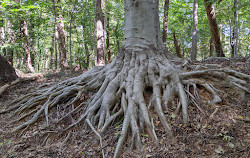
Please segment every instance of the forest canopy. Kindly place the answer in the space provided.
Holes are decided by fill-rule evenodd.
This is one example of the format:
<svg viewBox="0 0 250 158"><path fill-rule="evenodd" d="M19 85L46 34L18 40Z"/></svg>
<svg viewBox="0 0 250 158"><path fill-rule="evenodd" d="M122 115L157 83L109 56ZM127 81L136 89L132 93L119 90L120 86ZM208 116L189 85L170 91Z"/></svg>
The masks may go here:
<svg viewBox="0 0 250 158"><path fill-rule="evenodd" d="M51 69L56 69L69 66L72 70L76 66L82 69L92 67L96 64L98 50L101 48L104 53L105 63L109 63L115 56L122 46L124 31L124 6L123 1L102 1L101 12L97 11L98 7L94 1L86 0L54 1L44 0L0 0L0 6L1 46L0 53L4 56L17 68L23 68L27 70L27 61L30 57L30 64L34 69L29 66L28 70L37 72ZM224 0L220 1L215 0L211 0L215 10L222 48L226 57L232 57L232 43L234 39L235 20L237 20L238 30L238 44L237 49L239 57L249 56L249 28L249 20L250 10L249 8L250 2L246 1L238 1L238 5L237 10L239 18L235 19L236 10L235 5L233 0L228 1ZM166 48L171 52L175 54L179 51L184 58L190 59L192 48L193 12L193 1L189 0L175 0L168 2L168 6L167 23ZM208 20L206 13L204 1L198 0L197 46L197 60L202 60L212 56L216 56ZM98 49L97 34L98 29L96 21L98 15L101 15L103 26L103 34L102 45ZM159 8L160 24L162 34L164 31L164 8L165 0L160 0ZM27 34L23 34L25 29ZM174 44L177 40L178 44Z"/></svg>

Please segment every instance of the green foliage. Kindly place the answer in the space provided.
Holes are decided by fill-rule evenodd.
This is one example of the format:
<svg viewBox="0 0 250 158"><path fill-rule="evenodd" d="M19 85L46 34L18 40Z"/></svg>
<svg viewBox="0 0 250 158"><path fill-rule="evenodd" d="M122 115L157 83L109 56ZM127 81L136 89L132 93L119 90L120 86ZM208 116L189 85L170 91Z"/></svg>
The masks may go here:
<svg viewBox="0 0 250 158"><path fill-rule="evenodd" d="M46 69L46 60L50 60L50 51L52 47L52 40L55 22L55 16L58 20L59 13L63 16L63 20L65 27L67 53L69 50L69 33L71 30L72 36L72 47L71 45L73 60L74 64L82 67L86 67L87 57L89 53L91 64L94 59L92 54L95 52L96 42L95 1L85 0L76 0L60 1L60 3L55 3L49 0L27 0L17 3L12 0L0 0L0 26L5 28L5 35L4 44L1 46L0 53L7 49L14 49L14 60L22 57L24 53L22 48L23 38L20 31L20 24L22 20L26 21L28 25L29 40L30 46L34 47L35 51L35 62L40 65L39 70ZM168 32L167 39L167 49L175 54L175 49L173 41L173 32L175 32L180 46L184 50L186 58L189 58L190 54L192 38L193 6L193 0L175 0L170 1L169 10ZM105 20L109 15L109 28L105 29L109 31L110 46L112 58L115 56L121 47L124 35L124 14L123 1L119 0L112 1L104 0ZM220 28L223 46L225 53L229 58L231 50L230 41L234 25L234 0L224 1L210 0L215 6L217 22ZM250 15L250 1L239 1L239 52L240 56L244 56L249 55L250 43L249 37ZM209 53L209 41L211 37L207 17L203 0L199 0L198 17L199 15L198 30L198 60L208 57ZM159 13L161 23L163 20L163 10L164 0L160 0L160 8ZM9 29L13 30L15 37L14 43L10 43L10 39L11 35L8 33ZM70 62L69 52L66 61ZM38 66L35 68L38 70ZM231 27L231 36L230 34Z"/></svg>

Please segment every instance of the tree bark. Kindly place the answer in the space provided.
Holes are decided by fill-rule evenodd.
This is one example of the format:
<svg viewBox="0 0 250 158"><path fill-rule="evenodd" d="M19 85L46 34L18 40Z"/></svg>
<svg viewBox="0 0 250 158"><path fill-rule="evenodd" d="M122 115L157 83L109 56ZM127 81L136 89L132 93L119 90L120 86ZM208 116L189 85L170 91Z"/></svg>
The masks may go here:
<svg viewBox="0 0 250 158"><path fill-rule="evenodd" d="M24 42L22 46L23 46L23 49L25 53L25 60L26 66L30 72L34 72L35 71L32 65L31 60L31 55L29 49L28 34L27 24L26 21L22 20L21 22L22 26L22 30L23 38Z"/></svg>
<svg viewBox="0 0 250 158"><path fill-rule="evenodd" d="M193 26L192 39L192 43L191 56L191 60L196 60L197 54L197 33L198 17L198 0L194 0L193 11Z"/></svg>
<svg viewBox="0 0 250 158"><path fill-rule="evenodd" d="M85 42L84 41L84 45L86 57L86 66L87 70L89 66L89 56L90 56L87 43Z"/></svg>
<svg viewBox="0 0 250 158"><path fill-rule="evenodd" d="M213 56L214 46L213 41L211 36L210 40L209 45L210 50L209 48L209 56L212 57Z"/></svg>
<svg viewBox="0 0 250 158"><path fill-rule="evenodd" d="M215 11L213 3L212 4L211 0L204 0L205 6L206 11L209 23L211 33L212 33L213 42L215 46L216 53L218 57L223 57L225 56L223 52L222 45L220 39L219 29L216 21Z"/></svg>
<svg viewBox="0 0 250 158"><path fill-rule="evenodd" d="M104 30L104 13L103 0L96 0L96 20L97 36L97 60L95 64L96 66L100 66L105 65L105 47Z"/></svg>
<svg viewBox="0 0 250 158"><path fill-rule="evenodd" d="M231 43L232 50L231 57L233 58L237 58L238 56L238 0L234 0L234 18L235 22L233 31L233 35L232 44Z"/></svg>
<svg viewBox="0 0 250 158"><path fill-rule="evenodd" d="M181 58L181 51L179 43L178 45L178 40L177 40L175 32L173 32L174 42L174 43L176 50L177 56Z"/></svg>
<svg viewBox="0 0 250 158"><path fill-rule="evenodd" d="M4 24L4 20L0 20L0 26L1 24L0 29L0 42L1 50L3 53L5 48L2 47L5 45L5 35Z"/></svg>
<svg viewBox="0 0 250 158"><path fill-rule="evenodd" d="M34 24L32 23L30 24L30 30L29 28L30 32L30 39L29 37L30 41L30 49L31 53L30 51L31 55L31 63L34 68L35 68L35 53L36 55L35 50L35 36L33 32L34 26ZM33 21L33 19L29 20L32 22Z"/></svg>
<svg viewBox="0 0 250 158"><path fill-rule="evenodd" d="M106 35L107 33L106 37L107 35L106 42L106 49L107 47L106 51L107 49L108 63L112 62L111 61L111 57L110 42L110 37L109 39L110 33L109 28L110 26L109 21L110 19L109 14L109 10L107 10L106 17L107 15L107 19L106 23L107 21L106 26Z"/></svg>
<svg viewBox="0 0 250 158"><path fill-rule="evenodd" d="M66 56L67 54L65 40L65 35L64 24L62 15L59 15L59 20L57 24L58 32L58 43L59 49L60 53L59 51L60 61L60 68L63 69L67 68L68 66L67 62L67 58Z"/></svg>
<svg viewBox="0 0 250 158"><path fill-rule="evenodd" d="M70 26L69 29L69 37L70 41L69 46L70 62L70 70L73 71L72 62L73 62L72 59L72 22L73 18L72 20L73 16L71 12Z"/></svg>
<svg viewBox="0 0 250 158"><path fill-rule="evenodd" d="M169 0L165 0L164 5L164 11L163 26L163 30L162 41L163 41L165 48L167 46L166 39L167 39L168 27L168 19L169 5Z"/></svg>
<svg viewBox="0 0 250 158"><path fill-rule="evenodd" d="M130 0L128 1L124 1L124 9L126 10L125 15L125 33L124 37L123 46L126 48L135 48L141 50L140 48L148 48L148 45L154 45L155 48L159 49L163 49L163 44L160 32L160 27L158 11L158 7L159 1L140 0L136 0L132 1Z"/></svg>
<svg viewBox="0 0 250 158"><path fill-rule="evenodd" d="M6 31L7 29L6 33L8 34L8 38L7 42L10 46L8 48L4 48L3 51L4 55L5 53L6 58L10 63L13 66L14 49L13 46L15 42L16 38L15 32L11 29L12 25L9 20L6 20Z"/></svg>
<svg viewBox="0 0 250 158"><path fill-rule="evenodd" d="M57 42L55 41L59 41L59 36L57 24L56 12L55 15L55 24L54 37L55 37L54 44L55 58L55 68L57 71L58 65L58 54L59 50L58 52Z"/></svg>

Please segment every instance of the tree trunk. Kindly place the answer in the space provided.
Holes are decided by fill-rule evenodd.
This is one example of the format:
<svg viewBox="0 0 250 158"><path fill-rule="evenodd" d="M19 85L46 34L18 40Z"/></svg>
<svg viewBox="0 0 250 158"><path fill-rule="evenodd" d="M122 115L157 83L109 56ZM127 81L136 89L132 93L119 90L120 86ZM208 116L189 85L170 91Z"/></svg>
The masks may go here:
<svg viewBox="0 0 250 158"><path fill-rule="evenodd" d="M59 83L32 93L18 98L14 107L17 109L14 114L19 113L17 120L23 121L19 125L12 130L12 133L24 133L29 127L43 118L46 122L46 126L60 135L66 134L71 130L75 130L84 128L86 132L95 134L100 142L100 146L102 157L105 157L102 144L108 139L103 137L111 128L115 128L114 124L119 124L121 128L120 130L119 137L113 157L118 158L124 149L123 146L129 135L131 144L130 149L136 148L141 150L141 133L145 131L156 144L161 144L155 131L155 119L160 120L161 126L165 128L167 138L173 136L173 131L167 118L172 114L178 114L181 108L182 121L177 116L177 123L188 124L188 105L190 100L198 112L206 114L203 110L208 110L205 108L200 108L198 100L205 99L209 110L216 109L210 116L211 118L219 109L214 107L222 101L214 87L224 82L218 82L218 80L225 81L226 86L230 86L230 83L243 91L249 91L246 87L249 83L249 75L226 69L199 69L196 65L193 71L185 71L193 67L187 61L179 60L176 62L175 58L165 51L160 32L160 25L158 11L159 0L124 0L125 20L125 36L122 48L117 56L111 63L104 66L97 66L79 76L65 80ZM205 93L210 93L211 101L201 97L197 88L207 91ZM89 95L89 92L94 93L90 99L86 100L82 97ZM61 116L53 116L53 107ZM70 123L66 122L69 116L74 120ZM27 122L21 120L27 116ZM171 109L167 106L171 103Z"/></svg>
<svg viewBox="0 0 250 158"><path fill-rule="evenodd" d="M70 61L70 67L71 73L73 71L72 62L73 62L72 59L72 22L73 18L72 20L73 16L71 12L71 16L69 30L69 41L70 39L69 47Z"/></svg>
<svg viewBox="0 0 250 158"><path fill-rule="evenodd" d="M29 49L28 34L27 24L26 21L22 20L21 22L22 26L22 30L24 41L23 45L23 49L25 53L25 59L26 65L28 69L30 72L34 72L34 69L31 62L31 55Z"/></svg>
<svg viewBox="0 0 250 158"><path fill-rule="evenodd" d="M35 68L35 53L36 55L35 50L35 36L33 32L34 26L33 22L32 24L31 22L31 26L29 30L30 30L30 47L31 59L31 63L34 68ZM32 22L33 19L29 20Z"/></svg>
<svg viewBox="0 0 250 158"><path fill-rule="evenodd" d="M166 42L168 30L168 19L169 5L169 0L165 0L164 6L164 10L163 25L163 31L162 40L164 44L165 48L167 46Z"/></svg>
<svg viewBox="0 0 250 158"><path fill-rule="evenodd" d="M212 33L213 42L215 46L216 53L218 57L223 57L225 56L223 52L222 45L220 39L219 29L216 21L215 11L213 3L212 4L211 0L204 0L205 6L206 11L209 23L211 33Z"/></svg>
<svg viewBox="0 0 250 158"><path fill-rule="evenodd" d="M63 69L67 68L68 66L66 56L67 54L65 40L65 35L64 24L62 15L59 15L59 20L57 24L58 32L58 42L59 52L60 68Z"/></svg>
<svg viewBox="0 0 250 158"><path fill-rule="evenodd" d="M17 80L17 76L15 70L9 63L6 58L4 58L0 53L0 81L4 83L10 82L15 80L16 78Z"/></svg>
<svg viewBox="0 0 250 158"><path fill-rule="evenodd" d="M238 8L238 0L234 0L234 17L235 23L233 31L232 47L232 51L231 56L233 58L237 58L238 56L238 11L239 13Z"/></svg>
<svg viewBox="0 0 250 158"><path fill-rule="evenodd" d="M58 45L56 41L60 40L59 39L58 28L56 24L55 26L55 30L54 35L55 33L54 37L55 36L54 48L55 54L55 67L56 71L58 67L58 53L59 53L58 49ZM57 23L56 16L55 18L55 23Z"/></svg>
<svg viewBox="0 0 250 158"><path fill-rule="evenodd" d="M213 55L214 47L212 37L210 39L209 46L210 50L209 48L209 56L212 57Z"/></svg>
<svg viewBox="0 0 250 158"><path fill-rule="evenodd" d="M6 33L8 34L8 38L7 42L10 46L6 49L6 48L3 49L3 53L6 55L6 59L9 61L12 66L13 66L13 60L14 50L13 46L15 42L16 38L15 32L11 29L12 25L9 20L6 20L6 31L7 29Z"/></svg>
<svg viewBox="0 0 250 158"><path fill-rule="evenodd" d="M85 40L84 45L86 57L86 66L87 70L89 66L89 56L90 56L87 43L86 42Z"/></svg>
<svg viewBox="0 0 250 158"><path fill-rule="evenodd" d="M104 15L103 0L96 0L96 20L97 36L97 60L95 64L96 66L100 66L105 65L105 47L104 30Z"/></svg>
<svg viewBox="0 0 250 158"><path fill-rule="evenodd" d="M191 60L196 60L197 54L197 33L198 17L198 0L194 0L193 11L193 26L192 39L192 43L191 56Z"/></svg>
<svg viewBox="0 0 250 158"><path fill-rule="evenodd" d="M0 26L1 24L0 29L0 42L1 50L0 51L4 52L5 47L4 49L3 47L5 44L5 35L4 24L4 20L0 20Z"/></svg>
<svg viewBox="0 0 250 158"><path fill-rule="evenodd" d="M163 49L163 43L161 37L160 31L160 27L158 11L158 0L153 1L145 0L127 0L129 1L124 1L124 7L126 11L125 14L125 33L124 37L123 46L128 49L133 48L139 49L146 48L151 44L155 46L155 48L159 49Z"/></svg>
<svg viewBox="0 0 250 158"><path fill-rule="evenodd" d="M176 50L177 56L181 58L181 54L180 45L178 44L178 40L177 40L175 32L173 32L174 42L174 43Z"/></svg>
<svg viewBox="0 0 250 158"><path fill-rule="evenodd" d="M120 50L120 43L118 33L119 23L119 19L118 21L115 28L114 33L116 38L116 42L117 50Z"/></svg>
<svg viewBox="0 0 250 158"><path fill-rule="evenodd" d="M111 61L111 57L110 42L110 36L109 38L110 34L109 28L110 30L109 26L110 27L109 23L110 19L109 14L109 10L107 10L106 16L107 14L106 28L106 35L107 33L106 37L107 35L106 41L106 45L107 49L105 50L107 50L108 62L109 64Z"/></svg>

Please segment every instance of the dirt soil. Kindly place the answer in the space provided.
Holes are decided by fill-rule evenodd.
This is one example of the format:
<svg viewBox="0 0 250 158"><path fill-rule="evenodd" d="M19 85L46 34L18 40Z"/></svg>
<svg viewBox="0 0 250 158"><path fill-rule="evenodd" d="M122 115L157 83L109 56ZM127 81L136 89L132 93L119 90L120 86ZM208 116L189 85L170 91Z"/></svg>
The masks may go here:
<svg viewBox="0 0 250 158"><path fill-rule="evenodd" d="M211 99L211 95L200 87L198 91L203 101L200 105L202 111L190 103L189 110L190 122L187 126L183 124L181 115L174 114L175 107L171 107L166 113L167 118L171 125L175 137L169 137L165 131L155 113L151 111L151 114L154 118L154 124L156 129L156 133L160 141L158 145L150 139L148 135L142 133L141 136L143 147L141 151L134 150L130 150L131 137L127 137L127 143L124 145L122 157L127 158L139 157L137 158L156 158L189 157L193 158L197 157L214 158L226 157L235 158L250 158L250 94L246 92L245 96L239 95L239 91L224 87L219 82L215 88L224 101L218 105L218 110L213 116L211 115L216 109L206 103ZM27 131L27 132L20 136L20 133L16 134L11 133L11 130L22 122L10 123L16 118L11 116L12 112L0 115L0 158L65 158L85 158L102 157L102 150L93 133L87 131L81 126L76 127L68 134L63 133L51 135L46 142L46 132L51 131L55 128L45 128L45 122L42 118ZM41 85L45 83L54 84L66 79L72 76L64 73L56 73L41 76L34 81L21 83L9 88L0 99L0 111L7 109L7 105L16 98L22 95L36 90ZM118 123L114 124L107 133L103 139L103 150L106 157L112 157L121 129L122 118ZM224 67L229 67L245 73L249 74L250 70L250 65L246 58L233 61L228 61L208 60L195 64L219 64ZM55 116L62 115L57 112L59 107L51 109L50 113ZM83 96L83 100L87 100L93 93L88 93Z"/></svg>

